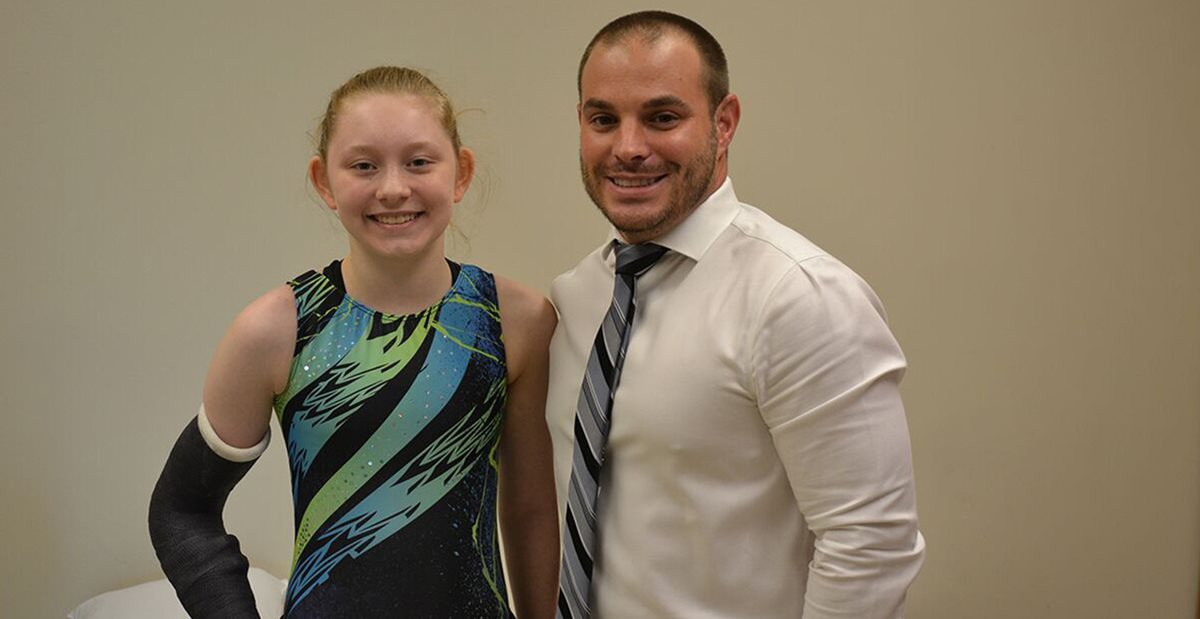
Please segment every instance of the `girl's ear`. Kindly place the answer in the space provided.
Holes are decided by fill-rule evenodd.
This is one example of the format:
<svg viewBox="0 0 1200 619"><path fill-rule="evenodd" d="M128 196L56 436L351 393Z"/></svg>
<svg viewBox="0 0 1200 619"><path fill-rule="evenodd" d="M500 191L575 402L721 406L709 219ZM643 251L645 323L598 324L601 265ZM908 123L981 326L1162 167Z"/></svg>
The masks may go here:
<svg viewBox="0 0 1200 619"><path fill-rule="evenodd" d="M461 147L458 154L457 171L454 195L454 202L457 203L462 199L470 185L472 180L475 167L475 159L473 151L465 147Z"/></svg>
<svg viewBox="0 0 1200 619"><path fill-rule="evenodd" d="M327 166L320 156L313 156L310 160L308 166L308 175L310 181L329 209L336 211L337 207L336 201L329 186L327 171Z"/></svg>

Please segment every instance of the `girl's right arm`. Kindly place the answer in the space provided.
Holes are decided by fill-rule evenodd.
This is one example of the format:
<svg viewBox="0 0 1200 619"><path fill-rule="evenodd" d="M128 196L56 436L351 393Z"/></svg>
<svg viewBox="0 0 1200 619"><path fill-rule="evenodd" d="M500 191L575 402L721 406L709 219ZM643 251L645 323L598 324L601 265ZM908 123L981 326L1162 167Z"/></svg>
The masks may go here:
<svg viewBox="0 0 1200 619"><path fill-rule="evenodd" d="M274 396L286 387L294 350L297 330L296 301L291 288L285 285L274 289L257 299L238 315L217 348L209 368L204 387L203 404L212 427L223 442L237 448L249 447L260 442L268 430Z"/></svg>
<svg viewBox="0 0 1200 619"><path fill-rule="evenodd" d="M295 300L290 288L282 285L257 299L238 316L218 346L208 372L200 412L183 431L170 454L152 496L149 515L150 536L161 564L190 617L258 617L253 596L246 578L248 562L240 552L236 538L225 531L221 515L228 494L266 448L273 396L286 386L296 335Z"/></svg>

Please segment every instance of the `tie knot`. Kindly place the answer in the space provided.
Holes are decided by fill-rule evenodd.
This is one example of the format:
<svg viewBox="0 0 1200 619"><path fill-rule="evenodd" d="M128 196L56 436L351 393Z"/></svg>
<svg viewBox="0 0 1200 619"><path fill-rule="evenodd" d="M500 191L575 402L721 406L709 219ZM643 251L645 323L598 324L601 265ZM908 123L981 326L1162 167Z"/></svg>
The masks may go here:
<svg viewBox="0 0 1200 619"><path fill-rule="evenodd" d="M626 244L617 242L615 250L616 254L616 273L636 277L641 275L650 268L668 251L665 247L649 243L639 244Z"/></svg>

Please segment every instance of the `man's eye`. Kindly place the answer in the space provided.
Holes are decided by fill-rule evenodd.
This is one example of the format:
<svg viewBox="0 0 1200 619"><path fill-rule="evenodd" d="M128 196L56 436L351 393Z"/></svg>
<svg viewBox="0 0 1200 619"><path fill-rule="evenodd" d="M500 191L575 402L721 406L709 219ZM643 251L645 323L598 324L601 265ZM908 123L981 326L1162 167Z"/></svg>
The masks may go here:
<svg viewBox="0 0 1200 619"><path fill-rule="evenodd" d="M650 120L653 124L660 125L669 125L678 121L680 119L677 115L670 113L660 113L652 116Z"/></svg>
<svg viewBox="0 0 1200 619"><path fill-rule="evenodd" d="M606 115L598 115L592 117L589 122L593 127L602 128L609 127L616 124L616 120L614 117Z"/></svg>

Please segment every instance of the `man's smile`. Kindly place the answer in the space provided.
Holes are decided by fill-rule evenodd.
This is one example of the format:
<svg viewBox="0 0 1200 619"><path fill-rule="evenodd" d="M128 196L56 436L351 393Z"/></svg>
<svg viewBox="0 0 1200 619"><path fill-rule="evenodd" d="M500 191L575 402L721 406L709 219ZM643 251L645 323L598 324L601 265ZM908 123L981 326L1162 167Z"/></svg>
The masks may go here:
<svg viewBox="0 0 1200 619"><path fill-rule="evenodd" d="M636 188L647 187L655 184L666 178L666 174L657 176L631 177L618 177L610 176L609 179L615 186L622 188Z"/></svg>

